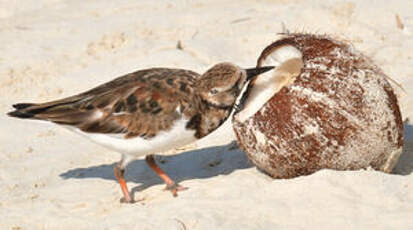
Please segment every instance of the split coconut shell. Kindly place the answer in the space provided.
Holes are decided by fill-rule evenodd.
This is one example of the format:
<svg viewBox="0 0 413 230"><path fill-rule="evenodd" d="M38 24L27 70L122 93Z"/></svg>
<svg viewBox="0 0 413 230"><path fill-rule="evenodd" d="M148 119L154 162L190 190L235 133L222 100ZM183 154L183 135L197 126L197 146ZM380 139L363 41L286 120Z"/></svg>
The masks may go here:
<svg viewBox="0 0 413 230"><path fill-rule="evenodd" d="M397 98L385 75L371 60L354 49L351 45L330 38L326 36L306 34L289 34L265 48L258 59L257 66L276 66L273 70L258 76L251 81L241 100L241 109L234 114L233 125L239 144L256 166L275 178L290 178L302 175L307 175L321 169L352 170L371 168L390 173L402 152L403 140L403 125Z"/></svg>

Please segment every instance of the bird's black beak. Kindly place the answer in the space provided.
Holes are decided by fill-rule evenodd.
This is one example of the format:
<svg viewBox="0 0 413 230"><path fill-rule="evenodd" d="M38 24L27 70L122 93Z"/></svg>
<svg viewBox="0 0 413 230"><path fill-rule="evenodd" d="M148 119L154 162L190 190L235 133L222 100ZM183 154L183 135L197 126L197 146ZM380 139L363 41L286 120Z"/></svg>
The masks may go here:
<svg viewBox="0 0 413 230"><path fill-rule="evenodd" d="M274 66L268 66L264 67L254 68L246 69L247 78L248 82L250 80L254 77L261 74L266 72L274 68Z"/></svg>

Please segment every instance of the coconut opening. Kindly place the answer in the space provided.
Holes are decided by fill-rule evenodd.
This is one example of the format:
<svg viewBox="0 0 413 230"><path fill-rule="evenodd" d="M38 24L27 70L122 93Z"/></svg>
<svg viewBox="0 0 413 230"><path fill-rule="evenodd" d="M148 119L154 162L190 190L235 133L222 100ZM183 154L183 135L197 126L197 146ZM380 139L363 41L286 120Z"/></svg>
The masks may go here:
<svg viewBox="0 0 413 230"><path fill-rule="evenodd" d="M250 83L249 87L251 87L249 95L244 104L243 108L235 117L236 121L243 122L260 110L266 102L274 96L282 87L291 85L300 73L303 66L302 54L298 49L291 45L284 45L277 47L275 47L269 52L260 55L264 57L258 65L259 66L276 66L273 70L269 71L258 76Z"/></svg>

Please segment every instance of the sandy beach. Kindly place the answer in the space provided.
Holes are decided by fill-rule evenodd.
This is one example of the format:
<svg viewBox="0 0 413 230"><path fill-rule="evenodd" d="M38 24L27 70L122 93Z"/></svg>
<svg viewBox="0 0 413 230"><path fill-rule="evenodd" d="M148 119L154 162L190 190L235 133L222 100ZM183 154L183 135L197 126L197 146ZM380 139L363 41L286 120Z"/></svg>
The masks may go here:
<svg viewBox="0 0 413 230"><path fill-rule="evenodd" d="M385 0L365 1L302 1L298 0L224 1L138 1L24 0L0 1L0 229L14 230L53 229L315 229L412 229L413 223L413 1L403 0L390 2ZM164 184L141 158L133 162L127 167L126 179L133 196L141 202L133 204L119 204L121 192L113 174L113 166L120 158L120 154L101 147L65 129L52 124L9 118L6 114L15 102L43 102L76 94L127 73L150 67L174 67L194 70L201 73L218 62L230 61L244 67L254 67L258 56L265 47L278 38L280 32L307 32L325 34L352 43L354 47L370 57L389 76L401 86L391 83L397 93L404 122L404 151L392 174L368 170L352 171L322 170L311 175L285 180L275 180L256 169L237 146L230 122L226 122L220 129L195 144L170 151L170 156L157 156L160 166L182 185L190 188L175 197L163 190Z"/></svg>

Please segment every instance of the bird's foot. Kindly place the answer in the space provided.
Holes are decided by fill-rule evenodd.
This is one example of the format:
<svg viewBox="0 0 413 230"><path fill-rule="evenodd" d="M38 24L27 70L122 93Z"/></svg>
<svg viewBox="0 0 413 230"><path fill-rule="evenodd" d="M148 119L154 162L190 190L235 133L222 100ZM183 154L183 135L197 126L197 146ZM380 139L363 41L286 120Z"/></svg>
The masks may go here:
<svg viewBox="0 0 413 230"><path fill-rule="evenodd" d="M124 197L123 196L120 200L120 203L131 204L137 203L141 202L145 200L145 198L143 198L136 200L132 198L130 199L128 199Z"/></svg>
<svg viewBox="0 0 413 230"><path fill-rule="evenodd" d="M167 184L167 185L164 190L170 190L174 197L178 197L177 196L178 191L183 191L189 189L186 187L184 187L176 183L170 183L172 184Z"/></svg>
<svg viewBox="0 0 413 230"><path fill-rule="evenodd" d="M120 203L123 203L132 204L136 202L135 200L130 198L128 200L126 197L122 197L120 200Z"/></svg>

